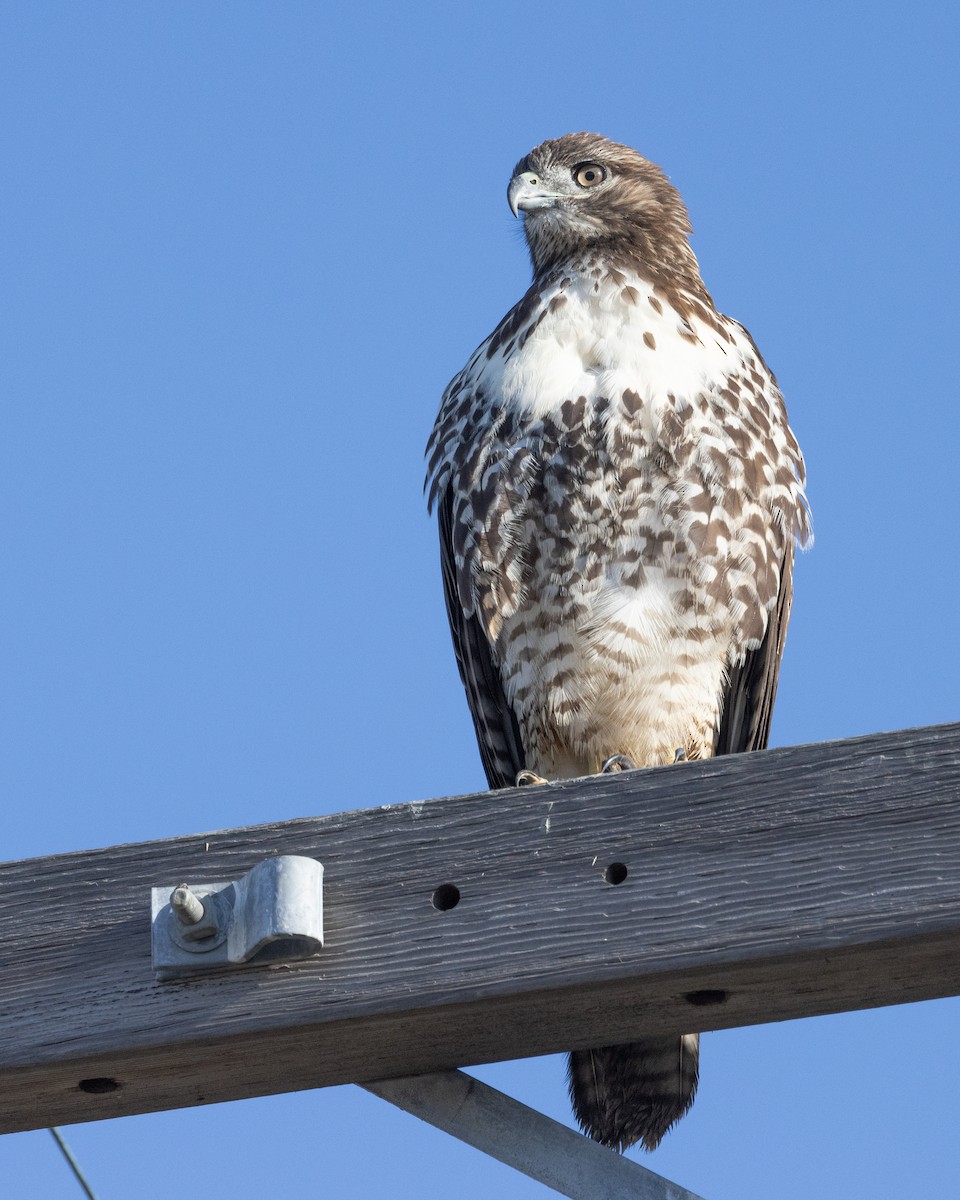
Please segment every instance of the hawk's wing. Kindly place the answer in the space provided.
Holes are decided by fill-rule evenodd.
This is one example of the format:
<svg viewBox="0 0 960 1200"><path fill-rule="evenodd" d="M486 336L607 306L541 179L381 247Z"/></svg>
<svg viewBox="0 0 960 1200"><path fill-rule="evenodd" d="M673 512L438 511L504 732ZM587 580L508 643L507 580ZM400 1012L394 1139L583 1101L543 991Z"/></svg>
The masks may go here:
<svg viewBox="0 0 960 1200"><path fill-rule="evenodd" d="M780 585L776 607L771 613L764 639L756 650L748 651L742 664L732 669L722 699L721 721L713 754L718 755L766 748L769 737L771 717L777 689L780 665L793 597L792 578L794 547L792 536L787 543L781 567Z"/></svg>
<svg viewBox="0 0 960 1200"><path fill-rule="evenodd" d="M488 784L492 790L514 786L517 773L526 766L516 715L504 692L498 668L493 658L487 637L478 619L465 614L458 598L452 534L452 494L449 488L439 497L438 510L441 562L445 601L460 675L465 688Z"/></svg>

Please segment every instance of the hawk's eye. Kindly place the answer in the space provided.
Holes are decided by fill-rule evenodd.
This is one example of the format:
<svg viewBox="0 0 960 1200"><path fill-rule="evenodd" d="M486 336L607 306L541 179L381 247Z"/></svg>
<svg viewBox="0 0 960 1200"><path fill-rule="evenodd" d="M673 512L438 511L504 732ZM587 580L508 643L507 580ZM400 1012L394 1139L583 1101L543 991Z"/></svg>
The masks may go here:
<svg viewBox="0 0 960 1200"><path fill-rule="evenodd" d="M573 168L573 178L580 187L589 188L596 186L606 178L606 169L597 163L588 162L579 164Z"/></svg>

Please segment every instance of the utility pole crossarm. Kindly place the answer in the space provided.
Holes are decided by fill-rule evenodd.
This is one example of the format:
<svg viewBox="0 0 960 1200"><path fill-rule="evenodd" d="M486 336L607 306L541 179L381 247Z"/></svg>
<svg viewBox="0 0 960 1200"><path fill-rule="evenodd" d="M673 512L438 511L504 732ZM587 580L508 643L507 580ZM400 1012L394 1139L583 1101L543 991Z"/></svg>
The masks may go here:
<svg viewBox="0 0 960 1200"><path fill-rule="evenodd" d="M415 803L0 865L0 1132L46 1126L339 1083L362 1082L619 1041L643 1034L726 1027L960 993L960 726L954 725L789 748L530 788ZM157 983L151 965L150 888L239 878L264 859L279 854L309 856L323 862L326 942L319 958L287 967L246 965L194 980Z"/></svg>

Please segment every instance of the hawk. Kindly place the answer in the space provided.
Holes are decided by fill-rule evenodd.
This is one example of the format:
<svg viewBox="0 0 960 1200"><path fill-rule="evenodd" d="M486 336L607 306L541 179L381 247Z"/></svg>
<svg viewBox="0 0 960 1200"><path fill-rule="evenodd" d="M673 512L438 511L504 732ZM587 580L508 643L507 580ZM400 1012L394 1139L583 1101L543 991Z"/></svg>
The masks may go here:
<svg viewBox="0 0 960 1200"><path fill-rule="evenodd" d="M794 548L810 539L804 464L775 379L745 327L718 312L700 276L685 203L660 168L632 149L591 133L576 133L542 143L517 164L507 190L511 210L522 217L533 268L533 284L447 387L427 450L429 503L438 510L444 590L456 654L490 788L765 748L791 604ZM692 1102L698 1079L699 1035L640 1037L632 1043L570 1054L570 1094L579 1125L595 1140L622 1150L638 1141L651 1150Z"/></svg>

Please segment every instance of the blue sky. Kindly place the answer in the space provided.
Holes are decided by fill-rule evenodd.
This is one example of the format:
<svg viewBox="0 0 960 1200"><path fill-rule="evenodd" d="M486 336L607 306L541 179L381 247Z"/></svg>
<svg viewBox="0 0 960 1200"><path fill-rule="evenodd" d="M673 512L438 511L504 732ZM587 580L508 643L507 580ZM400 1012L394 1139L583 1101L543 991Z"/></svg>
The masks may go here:
<svg viewBox="0 0 960 1200"><path fill-rule="evenodd" d="M808 463L817 542L798 564L796 605L773 730L779 745L957 719L957 384L957 19L953 6L612 4L416 5L291 3L8 3L0 9L2 364L0 789L3 857L12 859L481 789L483 779L445 625L432 526L421 499L422 451L444 385L527 285L528 262L504 194L513 162L544 137L589 128L633 145L666 168L689 202L703 274L720 308L747 324L779 378ZM709 1034L697 1107L646 1164L714 1200L946 1194L960 1186L956 1096L958 1001ZM285 1195L529 1197L547 1192L351 1087L71 1127L66 1133L103 1200L201 1192L211 1200L274 1191L283 1147ZM78 1196L46 1132L0 1138L0 1176L9 1195ZM484 1078L567 1121L561 1058L480 1068Z"/></svg>

